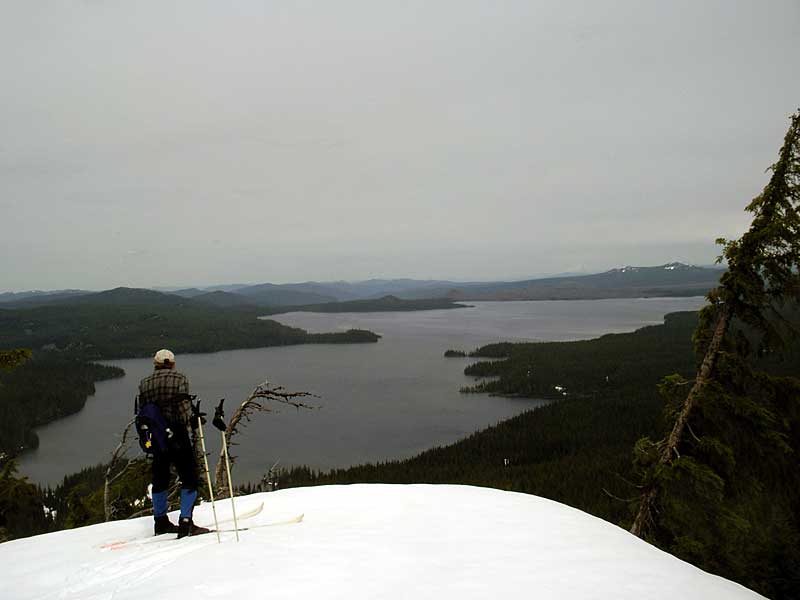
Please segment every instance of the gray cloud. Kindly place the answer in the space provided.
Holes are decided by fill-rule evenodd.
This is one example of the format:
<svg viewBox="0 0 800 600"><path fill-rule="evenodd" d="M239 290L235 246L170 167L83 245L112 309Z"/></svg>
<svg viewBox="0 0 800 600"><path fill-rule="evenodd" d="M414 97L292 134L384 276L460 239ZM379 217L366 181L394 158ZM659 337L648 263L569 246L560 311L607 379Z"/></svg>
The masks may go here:
<svg viewBox="0 0 800 600"><path fill-rule="evenodd" d="M389 2L125 2L121 1L6 3L0 10L0 215L0 289L188 284L228 281L286 281L394 276L471 278L520 277L575 268L599 269L622 263L710 262L716 254L713 238L738 235L748 224L742 207L762 188L792 112L800 105L800 84L788 61L800 51L800 7L795 1L753 2Z"/></svg>

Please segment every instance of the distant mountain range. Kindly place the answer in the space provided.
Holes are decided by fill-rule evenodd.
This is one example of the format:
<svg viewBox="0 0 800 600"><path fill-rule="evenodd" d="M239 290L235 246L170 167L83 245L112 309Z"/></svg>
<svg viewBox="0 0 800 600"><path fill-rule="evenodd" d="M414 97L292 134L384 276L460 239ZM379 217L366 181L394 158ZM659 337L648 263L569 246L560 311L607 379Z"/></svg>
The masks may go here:
<svg viewBox="0 0 800 600"><path fill-rule="evenodd" d="M377 279L355 282L309 282L286 284L265 283L257 285L236 284L151 292L156 294L187 299L220 307L293 307L378 299L388 296L403 300L443 298L455 300L551 300L703 295L716 285L725 269L694 266L675 262L651 267L626 266L591 275L570 275L505 282L458 282L443 280ZM84 296L86 301L98 301L105 297L85 290L61 290L46 292L38 291L0 294L0 307L32 306L79 299Z"/></svg>
<svg viewBox="0 0 800 600"><path fill-rule="evenodd" d="M85 290L70 289L66 290L42 291L8 292L0 293L0 305L7 304L24 302L29 303L45 302L84 295L93 293Z"/></svg>
<svg viewBox="0 0 800 600"><path fill-rule="evenodd" d="M555 300L704 295L717 284L724 270L687 265L682 263L669 263L653 267L640 267L630 266L614 269L598 274L537 279L523 281L460 285L447 288L429 289L425 293L433 293L438 297L445 297L456 300ZM407 296L401 293L400 297L412 298L417 296Z"/></svg>

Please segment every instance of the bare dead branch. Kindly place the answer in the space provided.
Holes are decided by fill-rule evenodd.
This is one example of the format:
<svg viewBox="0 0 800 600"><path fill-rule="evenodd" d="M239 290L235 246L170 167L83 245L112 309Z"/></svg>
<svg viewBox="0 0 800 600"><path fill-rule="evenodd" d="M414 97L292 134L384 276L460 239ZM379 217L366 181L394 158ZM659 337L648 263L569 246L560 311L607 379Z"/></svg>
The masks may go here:
<svg viewBox="0 0 800 600"><path fill-rule="evenodd" d="M601 488L604 493L611 498L618 501L626 503L630 503L638 499L640 497L636 496L631 498L624 499L617 496L610 492L605 488Z"/></svg>
<svg viewBox="0 0 800 600"><path fill-rule="evenodd" d="M261 412L275 412L271 404L291 406L298 410L302 409L313 410L320 408L301 401L301 398L320 397L308 392L294 392L288 391L282 386L271 386L267 380L255 387L248 397L244 400L233 414L227 426L225 436L231 467L234 465L236 457L230 454L230 446L238 445L233 440L234 436L240 433L252 419L255 414ZM218 497L230 497L229 488L225 469L223 448L221 449L215 472L215 489Z"/></svg>
<svg viewBox="0 0 800 600"><path fill-rule="evenodd" d="M144 516L151 515L153 511L152 506L147 508L146 508L139 511L130 515L127 519L132 519Z"/></svg>
<svg viewBox="0 0 800 600"><path fill-rule="evenodd" d="M619 473L614 471L614 475L624 482L625 483L630 486L637 489L642 489L643 487L644 486L635 484L624 477Z"/></svg>
<svg viewBox="0 0 800 600"><path fill-rule="evenodd" d="M671 384L677 387L681 387L689 385L694 383L695 379L684 380L686 381L676 382L674 382Z"/></svg>
<svg viewBox="0 0 800 600"><path fill-rule="evenodd" d="M131 420L126 426L124 430L120 441L112 453L110 462L105 474L104 489L104 518L106 522L112 519L115 511L113 507L113 503L110 498L110 485L126 471L132 461L128 459L126 465L119 472L112 476L119 462L125 455L128 449L128 437L135 420Z"/></svg>
<svg viewBox="0 0 800 600"><path fill-rule="evenodd" d="M686 424L687 429L693 438L699 443L701 443L701 441L698 437L694 432L689 423Z"/></svg>

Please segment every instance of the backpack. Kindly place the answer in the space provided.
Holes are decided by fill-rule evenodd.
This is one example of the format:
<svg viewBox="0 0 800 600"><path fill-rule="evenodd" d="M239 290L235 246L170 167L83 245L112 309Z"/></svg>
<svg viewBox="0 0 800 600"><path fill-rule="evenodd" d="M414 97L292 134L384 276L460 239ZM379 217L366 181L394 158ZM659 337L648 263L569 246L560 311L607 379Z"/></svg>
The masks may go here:
<svg viewBox="0 0 800 600"><path fill-rule="evenodd" d="M162 415L160 410L156 404L151 402L139 406L137 397L136 406L135 426L138 437L139 444L143 452L148 455L162 454L168 452L169 448L169 441L172 433Z"/></svg>

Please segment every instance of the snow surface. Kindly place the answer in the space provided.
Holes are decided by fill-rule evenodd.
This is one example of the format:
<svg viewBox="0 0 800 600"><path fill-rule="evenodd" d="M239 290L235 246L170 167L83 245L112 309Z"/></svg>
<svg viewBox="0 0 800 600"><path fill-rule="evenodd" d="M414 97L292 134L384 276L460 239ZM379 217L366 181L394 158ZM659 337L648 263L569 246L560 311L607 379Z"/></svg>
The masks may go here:
<svg viewBox="0 0 800 600"><path fill-rule="evenodd" d="M221 545L213 534L179 540L152 537L152 518L107 523L0 544L0 597L4 600L29 599L135 600L214 599L384 599L419 598L632 599L713 599L762 598L742 586L704 572L644 542L620 528L575 509L535 496L476 487L440 485L356 485L298 488L237 498L237 512L243 513L264 501L264 511L240 525L263 525L305 513L303 523L256 528L241 532L239 544L232 533L223 533ZM205 504L195 510L195 521L204 525L212 521L211 505ZM217 502L219 519L229 518L231 509L230 500Z"/></svg>

